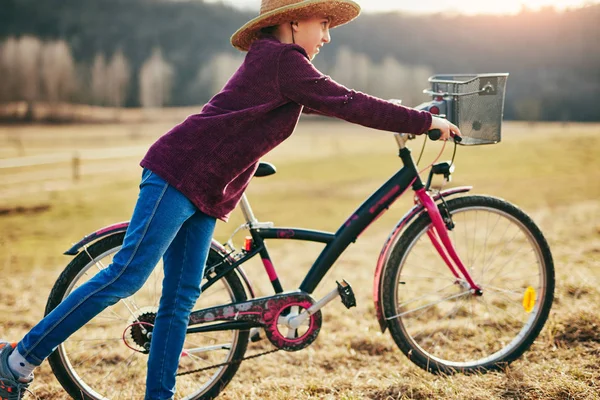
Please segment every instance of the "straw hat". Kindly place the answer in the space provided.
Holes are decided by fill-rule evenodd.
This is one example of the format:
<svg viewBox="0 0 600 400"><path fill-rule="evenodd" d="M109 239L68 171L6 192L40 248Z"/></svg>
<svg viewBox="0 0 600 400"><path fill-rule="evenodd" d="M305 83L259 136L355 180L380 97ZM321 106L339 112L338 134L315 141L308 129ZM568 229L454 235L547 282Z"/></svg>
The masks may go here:
<svg viewBox="0 0 600 400"><path fill-rule="evenodd" d="M233 46L240 50L245 51L249 50L250 45L258 36L262 28L273 26L299 19L315 17L320 15L330 17L330 28L338 26L349 22L357 17L360 12L360 6L355 2L351 0L262 0L260 12L259 16L253 19L240 28L231 38L231 42Z"/></svg>

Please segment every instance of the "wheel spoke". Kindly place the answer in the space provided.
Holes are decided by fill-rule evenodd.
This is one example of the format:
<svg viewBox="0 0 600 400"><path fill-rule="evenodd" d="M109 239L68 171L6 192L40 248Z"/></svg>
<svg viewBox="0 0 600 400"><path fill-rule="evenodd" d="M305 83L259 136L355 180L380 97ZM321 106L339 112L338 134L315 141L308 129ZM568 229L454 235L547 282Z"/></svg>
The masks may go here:
<svg viewBox="0 0 600 400"><path fill-rule="evenodd" d="M99 354L104 351L106 351L105 346L104 348L102 345L98 346L98 351L95 352L87 358L86 358L79 362L73 365L76 367L80 366L81 365L91 359L95 357ZM87 350L86 351L87 353Z"/></svg>
<svg viewBox="0 0 600 400"><path fill-rule="evenodd" d="M403 302L397 305L397 308L401 308L408 304L416 302L436 294L442 292L447 289L454 286L453 282L452 284L442 287L442 288L432 292L427 292L423 294L419 297ZM422 291L419 293L423 293ZM441 300L444 301L444 299Z"/></svg>
<svg viewBox="0 0 600 400"><path fill-rule="evenodd" d="M492 278L487 281L490 282L491 282L497 278L499 273L501 272L503 268L510 264L515 257L520 251L520 249L512 255L510 259L505 262L504 263L504 264L497 267L491 268L488 271L488 273L493 270L500 268ZM528 251L530 252L534 251L532 250ZM512 272L513 271L509 271L508 273Z"/></svg>
<svg viewBox="0 0 600 400"><path fill-rule="evenodd" d="M116 316L114 317L101 314L100 314L94 317L94 319L105 319L115 321L124 322L128 322L128 319L122 317L116 313L112 310L110 310L111 314L113 314Z"/></svg>
<svg viewBox="0 0 600 400"><path fill-rule="evenodd" d="M402 280L405 281L413 279L434 280L434 279L454 282L457 279L453 276L449 276L445 277L439 276L436 277L432 276L425 276L407 275L403 274L402 276Z"/></svg>
<svg viewBox="0 0 600 400"><path fill-rule="evenodd" d="M490 258L489 264L487 263L485 264L486 266L483 271L482 276L487 270L487 266L491 265L492 261L493 263L494 256L503 252L507 247L509 245L512 243L520 232L516 231L515 233L508 242L504 241L503 245L500 249L493 253L491 257ZM509 227L510 226L507 226L507 231Z"/></svg>
<svg viewBox="0 0 600 400"><path fill-rule="evenodd" d="M507 310L497 306L497 305L494 304L489 302L487 299L483 299L484 303L485 302L492 307L513 319L515 321L521 323L523 322L523 319L516 316L512 313L507 312Z"/></svg>
<svg viewBox="0 0 600 400"><path fill-rule="evenodd" d="M455 316L462 306L464 304L465 300L466 299L462 298L453 306L454 307L450 310L437 321L442 321L451 318ZM426 325L422 330L417 333L418 334L413 335L415 339L419 337L428 327ZM427 336L427 339L431 337L435 331L432 332L432 333ZM447 331L446 329L446 333L447 335Z"/></svg>
<svg viewBox="0 0 600 400"><path fill-rule="evenodd" d="M115 341L119 342L122 341L122 338L120 337L116 338L107 338L87 339L71 339L70 342L78 342L76 343L83 342L102 341L102 342L111 341Z"/></svg>
<svg viewBox="0 0 600 400"><path fill-rule="evenodd" d="M502 279L503 284L504 283L508 282L521 281L529 281L529 279L534 278L539 281L540 275L540 273L535 273L537 274L532 274L524 276L508 279ZM494 286L489 286L486 282L484 285L485 288L492 287ZM498 278L503 276L505 275L500 275L502 276L498 276Z"/></svg>
<svg viewBox="0 0 600 400"><path fill-rule="evenodd" d="M419 307L415 309L403 312L398 314L391 317L387 317L386 319L388 320L396 318L407 315L414 312L421 310L443 302L449 300L465 296L471 294L470 291L466 291L450 296L446 297ZM413 302L415 301L410 301Z"/></svg>
<svg viewBox="0 0 600 400"><path fill-rule="evenodd" d="M199 347L189 349L185 349L185 352L189 354L197 354L218 350L231 350L231 345L230 343L226 343L224 344L220 344L211 346Z"/></svg>
<svg viewBox="0 0 600 400"><path fill-rule="evenodd" d="M485 287L486 291L490 290L493 292L510 294L514 294L518 296L523 296L523 290L513 289L504 289L496 287L486 285Z"/></svg>

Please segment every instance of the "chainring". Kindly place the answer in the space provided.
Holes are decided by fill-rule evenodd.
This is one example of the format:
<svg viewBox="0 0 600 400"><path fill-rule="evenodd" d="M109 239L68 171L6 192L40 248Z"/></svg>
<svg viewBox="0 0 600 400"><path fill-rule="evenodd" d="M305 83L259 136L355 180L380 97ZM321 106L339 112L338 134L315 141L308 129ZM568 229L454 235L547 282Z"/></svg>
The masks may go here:
<svg viewBox="0 0 600 400"><path fill-rule="evenodd" d="M192 312L189 325L193 325L221 321L242 321L264 328L267 337L275 347L288 351L296 351L305 348L315 340L320 330L322 322L321 312L319 311L308 317L306 324L296 329L289 328L286 317L291 313L299 314L313 306L315 302L309 294L301 291L294 291L261 298L252 299L244 302L217 306ZM289 330L283 334L282 330ZM290 333L289 329L295 331Z"/></svg>
<svg viewBox="0 0 600 400"><path fill-rule="evenodd" d="M304 349L316 340L322 324L322 315L320 310L308 317L306 323L297 329L289 328L285 323L286 317L299 315L314 304L308 300L300 300L292 298L284 299L278 299L277 304L269 304L269 308L275 311L271 314L273 318L265 319L266 325L264 329L267 337L274 346L285 351L298 351Z"/></svg>

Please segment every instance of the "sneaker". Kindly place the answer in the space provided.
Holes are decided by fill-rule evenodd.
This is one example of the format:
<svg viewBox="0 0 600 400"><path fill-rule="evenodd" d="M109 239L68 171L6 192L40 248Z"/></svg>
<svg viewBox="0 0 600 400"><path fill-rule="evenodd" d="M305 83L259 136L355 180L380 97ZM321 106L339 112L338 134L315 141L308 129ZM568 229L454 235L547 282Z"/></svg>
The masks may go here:
<svg viewBox="0 0 600 400"><path fill-rule="evenodd" d="M21 382L10 369L8 363L8 358L16 346L16 343L0 342L0 400L21 400L24 394L28 389L29 383L33 380L33 376L26 382Z"/></svg>

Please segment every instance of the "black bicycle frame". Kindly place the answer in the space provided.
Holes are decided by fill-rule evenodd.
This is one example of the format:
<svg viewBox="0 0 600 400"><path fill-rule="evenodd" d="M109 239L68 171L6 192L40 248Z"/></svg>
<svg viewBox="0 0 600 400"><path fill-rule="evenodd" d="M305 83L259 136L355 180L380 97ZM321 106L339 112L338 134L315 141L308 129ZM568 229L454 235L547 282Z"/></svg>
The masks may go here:
<svg viewBox="0 0 600 400"><path fill-rule="evenodd" d="M263 263L267 262L273 267L264 241L268 239L282 239L307 241L325 243L326 245L308 272L300 286L299 290L309 293L313 292L325 275L349 245L354 242L366 228L380 216L398 198L410 187L415 191L424 187L409 149L405 147L398 152L404 166L366 200L342 225L335 234L314 230L291 228L251 228L250 233L253 241L251 249L241 258L223 268L202 287L203 292L209 287L231 271L257 254L263 259ZM253 325L244 322L234 321L204 326L190 326L186 333L197 333L221 330L240 329L250 329ZM280 294L283 290L276 276L270 279L275 292Z"/></svg>
<svg viewBox="0 0 600 400"><path fill-rule="evenodd" d="M239 260L220 271L216 278L223 276L257 254L270 262L270 258L264 240L269 239L283 239L307 241L325 243L326 245L308 272L299 289L308 293L312 293L325 275L348 246L375 220L399 197L412 185L413 190L417 190L423 187L423 183L420 178L409 149L405 148L398 152L404 166L364 202L345 222L334 234L321 231L292 228L251 228L250 233L253 240L253 248L249 251ZM271 280L276 294L283 291L278 280ZM202 287L203 291L219 279L213 279Z"/></svg>
<svg viewBox="0 0 600 400"><path fill-rule="evenodd" d="M400 150L399 154L404 166L364 202L346 221L335 233L335 239L324 248L300 285L300 290L312 293L329 270L349 245L354 242L366 228L390 207L392 203L404 193L412 185L414 191L424 187L420 178L409 149L405 148Z"/></svg>

